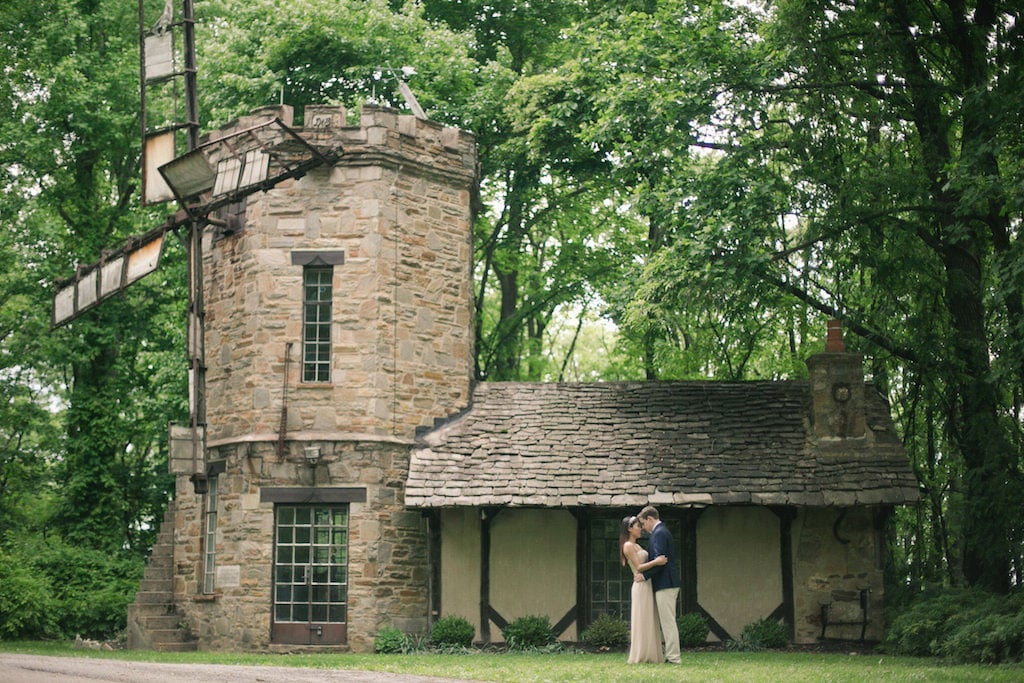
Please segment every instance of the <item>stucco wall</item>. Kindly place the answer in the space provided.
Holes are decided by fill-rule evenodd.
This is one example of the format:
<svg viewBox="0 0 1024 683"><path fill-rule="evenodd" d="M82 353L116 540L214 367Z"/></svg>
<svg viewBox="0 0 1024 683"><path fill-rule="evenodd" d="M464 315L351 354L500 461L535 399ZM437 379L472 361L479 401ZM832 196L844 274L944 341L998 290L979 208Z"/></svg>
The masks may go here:
<svg viewBox="0 0 1024 683"><path fill-rule="evenodd" d="M797 643L814 643L821 635L821 606L828 605L830 622L858 622L829 626L825 637L854 640L861 637L861 615L860 590L868 590L868 624L864 634L867 640L880 640L883 629L883 576L880 558L882 539L874 521L877 511L870 508L799 508L791 526L793 588L794 638ZM782 603L782 568L779 518L768 509L755 507L707 508L700 516L697 530L698 601L734 638L738 638L747 624L770 615Z"/></svg>
<svg viewBox="0 0 1024 683"><path fill-rule="evenodd" d="M576 520L567 510L502 509L490 522L490 604L508 623L520 617L536 615L547 616L553 626L576 604ZM480 510L445 510L442 514L442 614L458 614L467 618L476 628L476 639L480 640ZM500 629L491 623L490 642L504 642ZM560 636L562 640L575 641L578 633L574 624Z"/></svg>
<svg viewBox="0 0 1024 683"><path fill-rule="evenodd" d="M534 615L547 615L553 625L563 617L576 602L576 519L566 510L505 509L493 519L491 530L491 605L509 622L519 617ZM571 627L560 637L565 640L576 641L575 627ZM500 632L494 632L491 640L502 641Z"/></svg>
<svg viewBox="0 0 1024 683"><path fill-rule="evenodd" d="M698 602L733 637L738 639L745 625L770 615L783 601L782 593L779 518L769 510L761 507L724 507L705 509L698 518L697 537Z"/></svg>
<svg viewBox="0 0 1024 683"><path fill-rule="evenodd" d="M456 615L465 618L476 627L475 640L480 640L480 511L474 507L473 508L446 509L441 512L441 608L439 616Z"/></svg>

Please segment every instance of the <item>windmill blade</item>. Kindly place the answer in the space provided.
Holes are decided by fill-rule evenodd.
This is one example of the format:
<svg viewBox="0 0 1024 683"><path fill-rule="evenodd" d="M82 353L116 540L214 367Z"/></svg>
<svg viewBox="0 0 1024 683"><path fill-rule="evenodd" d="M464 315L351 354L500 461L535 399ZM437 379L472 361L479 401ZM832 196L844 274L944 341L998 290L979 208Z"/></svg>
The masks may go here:
<svg viewBox="0 0 1024 683"><path fill-rule="evenodd" d="M173 0L166 0L162 14L151 29L151 32L157 34L161 34L169 29L174 20L173 5Z"/></svg>
<svg viewBox="0 0 1024 683"><path fill-rule="evenodd" d="M187 223L190 219L186 211L180 211L166 219L164 224L141 235L129 238L123 246L111 251L106 251L97 263L78 268L74 276L57 284L51 320L51 328L57 328L69 322L101 302L121 292L127 287L157 269L163 252L164 239L168 231Z"/></svg>
<svg viewBox="0 0 1024 683"><path fill-rule="evenodd" d="M276 117L244 129L216 138L157 168L165 182L179 202L195 219L202 219L221 206L238 201L253 193L270 189L285 179L300 177L316 166L333 164L343 151L339 148L321 149L311 144Z"/></svg>

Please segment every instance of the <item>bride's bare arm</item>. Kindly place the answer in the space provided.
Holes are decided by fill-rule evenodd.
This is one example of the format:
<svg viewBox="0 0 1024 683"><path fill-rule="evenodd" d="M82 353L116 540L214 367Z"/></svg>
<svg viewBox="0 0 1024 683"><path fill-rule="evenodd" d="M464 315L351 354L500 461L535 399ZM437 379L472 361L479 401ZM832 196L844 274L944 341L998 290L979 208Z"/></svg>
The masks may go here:
<svg viewBox="0 0 1024 683"><path fill-rule="evenodd" d="M659 556L642 564L638 566L638 571L643 572L656 566L663 565L667 563L667 557L663 555L659 555Z"/></svg>

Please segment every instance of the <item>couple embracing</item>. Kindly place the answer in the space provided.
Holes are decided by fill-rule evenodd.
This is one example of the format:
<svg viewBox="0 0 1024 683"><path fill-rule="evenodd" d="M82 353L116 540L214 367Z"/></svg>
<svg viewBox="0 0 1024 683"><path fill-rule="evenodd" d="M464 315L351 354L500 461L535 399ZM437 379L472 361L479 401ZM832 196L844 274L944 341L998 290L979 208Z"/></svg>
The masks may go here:
<svg viewBox="0 0 1024 683"><path fill-rule="evenodd" d="M623 565L628 564L635 577L631 593L630 648L628 663L649 662L667 662L676 664L681 663L678 630L675 617L680 581L671 533L661 521L657 509L646 505L637 516L624 517L620 531L620 558ZM643 530L650 534L649 551L642 548L637 542Z"/></svg>

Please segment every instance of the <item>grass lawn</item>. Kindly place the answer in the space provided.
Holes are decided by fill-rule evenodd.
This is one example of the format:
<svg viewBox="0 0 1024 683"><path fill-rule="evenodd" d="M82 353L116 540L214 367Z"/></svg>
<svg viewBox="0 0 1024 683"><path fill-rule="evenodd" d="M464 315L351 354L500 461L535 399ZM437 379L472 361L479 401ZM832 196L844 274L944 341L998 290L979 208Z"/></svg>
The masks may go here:
<svg viewBox="0 0 1024 683"><path fill-rule="evenodd" d="M848 682L852 683L902 681L1024 681L1024 664L995 666L951 665L938 660L871 654L821 654L786 652L684 652L682 666L659 664L627 665L623 653L598 654L571 652L552 654L493 653L388 655L366 654L299 654L165 653L146 651L100 651L74 648L72 643L0 642L0 651L51 656L76 656L152 662L290 666L326 669L344 669L438 676L482 681L529 682L697 681L706 682Z"/></svg>

